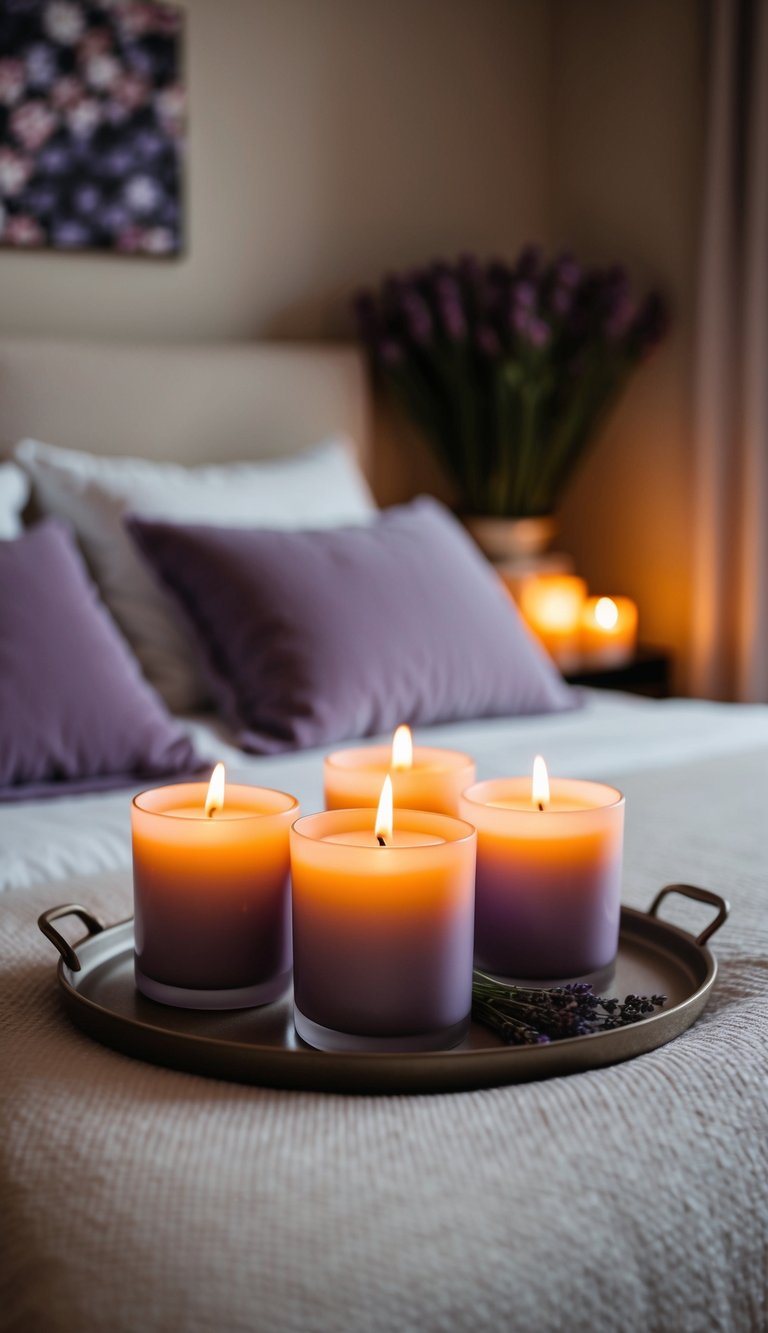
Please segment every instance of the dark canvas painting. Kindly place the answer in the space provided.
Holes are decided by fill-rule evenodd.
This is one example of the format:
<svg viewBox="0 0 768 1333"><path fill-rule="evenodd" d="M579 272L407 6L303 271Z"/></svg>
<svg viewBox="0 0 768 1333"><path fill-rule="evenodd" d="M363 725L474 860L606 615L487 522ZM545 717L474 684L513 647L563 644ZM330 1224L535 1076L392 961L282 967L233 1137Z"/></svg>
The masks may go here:
<svg viewBox="0 0 768 1333"><path fill-rule="evenodd" d="M50 248L69 251L97 250L160 257L177 255L182 247L182 169L186 112L181 60L181 10L155 0L0 0L0 245L17 248Z"/></svg>

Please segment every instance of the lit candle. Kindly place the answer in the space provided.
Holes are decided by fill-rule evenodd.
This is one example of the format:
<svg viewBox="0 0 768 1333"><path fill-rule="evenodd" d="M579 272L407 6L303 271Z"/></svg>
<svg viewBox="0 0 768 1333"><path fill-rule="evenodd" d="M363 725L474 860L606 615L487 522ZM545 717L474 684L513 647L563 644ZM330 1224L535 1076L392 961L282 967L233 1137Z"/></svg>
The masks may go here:
<svg viewBox="0 0 768 1333"><path fill-rule="evenodd" d="M579 657L579 639L582 609L587 592L585 580L573 575L539 575L526 580L520 589L519 604L523 617L561 669L572 669L577 665Z"/></svg>
<svg viewBox="0 0 768 1333"><path fill-rule="evenodd" d="M564 980L606 971L614 962L618 945L624 810L624 798L618 790L600 783L548 778L543 760L537 760L533 782L523 777L480 782L466 792L461 803L462 816L476 826L478 834L475 935L475 958L478 968L504 977L545 980Z"/></svg>
<svg viewBox="0 0 768 1333"><path fill-rule="evenodd" d="M441 748L413 745L410 729L406 726L397 727L391 746L377 746L336 751L327 756L324 762L325 803L328 810L376 806L384 777L388 774L392 777L395 807L431 811L456 816L461 792L476 780L475 762L465 753Z"/></svg>
<svg viewBox="0 0 768 1333"><path fill-rule="evenodd" d="M386 778L379 809L336 810L299 819L290 831L293 903L295 1026L300 1036L311 1045L328 1050L418 1050L443 1048L457 1044L468 1029L471 1004L476 833L468 823L432 812L398 810L393 829L391 807L391 781Z"/></svg>
<svg viewBox="0 0 768 1333"><path fill-rule="evenodd" d="M638 614L636 604L628 597L590 597L582 608L580 645L582 665L586 667L614 667L631 660L636 650Z"/></svg>
<svg viewBox="0 0 768 1333"><path fill-rule="evenodd" d="M133 798L132 827L135 924L135 977L137 988L155 1001L182 1007L206 1009L238 1008L267 1003L282 993L289 983L291 963L288 829L300 810L294 796L264 788L229 783L225 793L223 765L217 765L208 788L204 783L179 784L146 791Z"/></svg>

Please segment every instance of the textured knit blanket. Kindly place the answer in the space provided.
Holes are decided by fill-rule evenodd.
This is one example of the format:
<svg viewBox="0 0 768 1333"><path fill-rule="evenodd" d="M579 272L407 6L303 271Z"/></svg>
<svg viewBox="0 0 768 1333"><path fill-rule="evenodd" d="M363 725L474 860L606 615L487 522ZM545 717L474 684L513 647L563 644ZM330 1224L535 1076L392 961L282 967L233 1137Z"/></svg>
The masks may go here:
<svg viewBox="0 0 768 1333"><path fill-rule="evenodd" d="M0 1068L2 1247L0 1255L0 1329L34 1333L88 1329L188 1333L277 1330L281 1333L401 1333L405 1330L627 1333L726 1333L765 1329L768 1246L768 895L765 799L768 751L627 775L626 903L645 909L662 883L679 880L711 887L731 899L733 915L711 943L721 968L709 1005L693 1029L663 1048L618 1066L543 1082L451 1095L375 1098L296 1093L236 1085L152 1067L99 1046L72 1026L60 1007L53 950L35 928L37 913L59 902L78 900L110 923L131 915L130 878L124 871L7 892L1 899ZM712 910L671 899L663 914L697 934Z"/></svg>

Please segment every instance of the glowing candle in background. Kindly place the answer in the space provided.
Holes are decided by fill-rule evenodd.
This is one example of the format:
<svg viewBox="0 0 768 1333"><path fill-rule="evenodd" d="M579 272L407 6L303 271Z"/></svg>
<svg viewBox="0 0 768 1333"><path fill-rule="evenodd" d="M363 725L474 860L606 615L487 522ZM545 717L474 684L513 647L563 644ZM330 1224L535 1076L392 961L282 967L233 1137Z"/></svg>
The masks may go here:
<svg viewBox="0 0 768 1333"><path fill-rule="evenodd" d="M395 731L391 747L383 745L335 751L324 759L325 802L327 810L376 807L384 777L388 774L392 775L395 807L431 811L457 816L460 793L476 779L475 762L465 753L441 748L413 745L410 729L401 725Z"/></svg>
<svg viewBox="0 0 768 1333"><path fill-rule="evenodd" d="M478 835L475 930L475 962L480 969L505 977L557 981L605 972L613 965L618 947L623 836L624 798L618 790L600 783L548 778L542 761L537 763L534 783L530 778L500 779L477 783L464 794L461 804L462 817L475 825Z"/></svg>
<svg viewBox="0 0 768 1333"><path fill-rule="evenodd" d="M135 929L135 973L137 988L156 1001L187 1008L234 1008L267 1003L281 994L289 984L291 963L288 829L300 810L294 796L264 788L224 783L223 765L217 765L210 783L186 783L153 789L136 796L132 804Z"/></svg>
<svg viewBox="0 0 768 1333"><path fill-rule="evenodd" d="M293 903L295 1021L298 1034L311 1045L330 1050L425 1050L455 1045L468 1029L471 1001L476 834L468 823L433 812L396 809L393 822L388 800L392 783L386 778L379 809L340 809L302 818L290 829Z"/></svg>
<svg viewBox="0 0 768 1333"><path fill-rule="evenodd" d="M621 665L631 660L636 651L638 614L636 604L628 597L589 597L583 606L581 615L580 646L582 665L586 667L611 667Z"/></svg>
<svg viewBox="0 0 768 1333"><path fill-rule="evenodd" d="M519 595L520 610L526 622L541 641L559 667L564 670L575 669L579 663L581 614L587 591L585 580L573 575L539 575L528 579L522 584Z"/></svg>
<svg viewBox="0 0 768 1333"><path fill-rule="evenodd" d="M391 758L391 767L394 772L410 771L413 767L413 743L411 729L406 725L401 725L396 728L393 736Z"/></svg>

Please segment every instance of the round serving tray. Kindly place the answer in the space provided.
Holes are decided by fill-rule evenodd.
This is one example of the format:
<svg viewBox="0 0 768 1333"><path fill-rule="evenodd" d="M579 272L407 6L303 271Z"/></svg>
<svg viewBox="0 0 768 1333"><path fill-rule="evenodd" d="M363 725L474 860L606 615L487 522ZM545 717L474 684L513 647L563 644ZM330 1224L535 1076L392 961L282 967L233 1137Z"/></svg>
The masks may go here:
<svg viewBox="0 0 768 1333"><path fill-rule="evenodd" d="M659 892L648 913L622 908L619 951L614 981L605 990L612 995L664 993L668 998L664 1009L635 1024L615 1030L528 1047L506 1046L485 1027L473 1024L463 1043L452 1050L421 1053L325 1053L309 1048L295 1035L291 993L265 1007L234 1011L193 1011L167 1007L143 997L133 985L133 920L106 928L81 905L71 904L51 909L39 918L39 927L61 952L58 977L66 1010L77 1026L101 1043L141 1060L204 1075L272 1087L365 1094L426 1093L467 1090L572 1073L624 1061L669 1042L690 1026L704 1008L716 976L717 964L705 942L726 918L730 907L720 896L691 885L668 885ZM698 938L656 918L659 903L672 892L716 906L718 916ZM72 947L55 928L52 922L67 915L77 915L87 927L88 935Z"/></svg>

